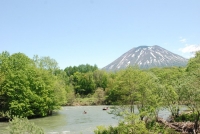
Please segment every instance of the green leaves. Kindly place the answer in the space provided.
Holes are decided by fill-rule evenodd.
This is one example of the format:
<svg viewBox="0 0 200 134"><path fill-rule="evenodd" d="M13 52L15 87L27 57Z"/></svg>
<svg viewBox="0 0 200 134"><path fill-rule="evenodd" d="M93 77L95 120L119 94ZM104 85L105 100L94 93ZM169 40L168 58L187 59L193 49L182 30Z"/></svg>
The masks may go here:
<svg viewBox="0 0 200 134"><path fill-rule="evenodd" d="M127 114L124 121L120 122L117 127L112 127L112 126L105 128L107 127L102 126L98 126L96 130L95 131L94 130L95 134L124 134L149 134L149 132L146 127L145 124L145 122L140 120L138 115L133 114Z"/></svg>
<svg viewBox="0 0 200 134"><path fill-rule="evenodd" d="M85 73L89 72L93 72L99 68L95 65L93 66L92 66L88 64L82 65L84 64L77 66L70 67L72 66L68 67L67 66L64 70L68 76L74 75L76 72Z"/></svg>
<svg viewBox="0 0 200 134"><path fill-rule="evenodd" d="M96 87L95 82L93 78L93 74L92 72L84 73L76 72L73 76L73 84L75 88L75 93L79 93L81 95L86 95L94 93Z"/></svg>
<svg viewBox="0 0 200 134"><path fill-rule="evenodd" d="M110 87L107 88L110 88L107 93L108 97L107 96L107 101L110 101L115 103L116 104L120 105L120 107L117 107L121 110L124 109L124 106L128 107L128 108L131 113L135 113L135 105L138 108L141 119L144 119L142 118L152 115L149 113L156 114L157 114L157 109L159 109L161 105L159 101L158 88L156 87L159 87L155 76L154 78L151 73L144 71L140 70L137 68L132 67L128 67L127 69L117 72L113 84L112 83Z"/></svg>
<svg viewBox="0 0 200 134"><path fill-rule="evenodd" d="M57 70L57 65L55 61L49 58L36 59L40 61L39 63L29 58L25 55L21 53L17 53L12 55L6 53L2 53L0 56L0 74L4 75L4 80L0 84L0 97L4 99L0 110L4 112L9 111L12 115L16 115L24 117L41 116L45 116L49 114L54 110L59 108L61 104L64 104L66 94L65 89L65 83L60 76L58 72L56 77L54 72Z"/></svg>
<svg viewBox="0 0 200 134"><path fill-rule="evenodd" d="M44 134L44 133L43 129L37 126L33 123L29 121L28 120L27 118L15 117L14 117L12 121L8 122L11 124L9 124L9 128L8 129L10 134L28 134L26 133L31 134Z"/></svg>
<svg viewBox="0 0 200 134"><path fill-rule="evenodd" d="M200 51L198 51L195 53L195 57L191 58L188 63L186 71L189 72L191 72L199 68L200 68Z"/></svg>

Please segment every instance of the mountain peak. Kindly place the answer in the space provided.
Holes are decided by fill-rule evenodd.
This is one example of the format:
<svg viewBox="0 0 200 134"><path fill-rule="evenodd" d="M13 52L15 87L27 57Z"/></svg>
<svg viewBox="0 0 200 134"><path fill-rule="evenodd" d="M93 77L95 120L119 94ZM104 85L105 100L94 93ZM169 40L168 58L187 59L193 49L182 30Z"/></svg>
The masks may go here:
<svg viewBox="0 0 200 134"><path fill-rule="evenodd" d="M188 60L184 58L165 49L157 45L153 45L155 46L139 46L135 48L130 49L129 51L125 53L114 61L108 65L103 68L104 70L113 71L123 69L130 65L132 66L137 65L142 69L146 69L154 67L161 67L180 66L184 66L186 65Z"/></svg>

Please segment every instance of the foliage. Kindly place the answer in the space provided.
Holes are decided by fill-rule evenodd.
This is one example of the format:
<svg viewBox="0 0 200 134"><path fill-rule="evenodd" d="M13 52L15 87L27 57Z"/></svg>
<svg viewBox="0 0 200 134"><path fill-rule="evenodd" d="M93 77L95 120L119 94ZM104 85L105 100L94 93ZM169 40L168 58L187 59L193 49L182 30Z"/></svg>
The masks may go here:
<svg viewBox="0 0 200 134"><path fill-rule="evenodd" d="M174 121L178 122L182 122L189 121L194 122L195 120L196 114L194 113L186 114L188 113L184 113L180 115L179 116L174 118Z"/></svg>
<svg viewBox="0 0 200 134"><path fill-rule="evenodd" d="M74 86L74 90L75 94L80 94L78 95L84 96L90 94L94 94L96 89L98 88L102 88L105 90L107 86L107 74L105 71L99 70L98 69L96 65L92 66L88 64L85 65L81 65L72 67L71 66L64 69L66 70L64 70L69 78L69 83L67 84L71 85L70 84Z"/></svg>
<svg viewBox="0 0 200 134"><path fill-rule="evenodd" d="M66 104L68 105L72 105L75 99L75 97L74 88L72 84L68 84L66 87Z"/></svg>
<svg viewBox="0 0 200 134"><path fill-rule="evenodd" d="M56 61L57 60L52 59L49 57L41 57L40 59L38 55L35 55L33 58L34 63L37 68L43 71L47 71L52 78L53 84L50 86L53 88L54 96L54 100L58 105L62 105L66 104L66 92L65 88L68 81L66 74L63 70L59 69L58 64Z"/></svg>
<svg viewBox="0 0 200 134"><path fill-rule="evenodd" d="M107 128L102 126L97 127L97 130L95 130L95 134L112 134L110 133L117 134L129 134L127 133L136 134L148 134L148 130L146 129L145 124L143 121L139 120L137 116L134 114L130 115L123 121L124 122L119 123L117 127L113 127L111 126Z"/></svg>
<svg viewBox="0 0 200 134"><path fill-rule="evenodd" d="M92 94L94 93L96 89L101 88L103 88L105 90L107 86L107 73L103 71L99 70L94 70L96 71L90 72L92 71L84 73L80 72L76 71L78 72L73 73L73 75L70 75L69 80L69 84L73 85L74 87L74 91L76 95L77 93L81 95L82 96L89 95L87 94Z"/></svg>
<svg viewBox="0 0 200 134"><path fill-rule="evenodd" d="M97 88L94 94L94 96L97 100L96 104L98 104L99 105L104 103L105 99L105 91L101 88Z"/></svg>
<svg viewBox="0 0 200 134"><path fill-rule="evenodd" d="M136 67L127 67L126 69L115 72L106 72L98 69L96 65L92 66L88 64L71 67L66 67L65 70L59 69L57 62L49 57L40 57L36 55L32 60L23 53L16 53L11 55L7 52L2 52L0 55L0 110L1 116L7 116L3 113L9 113L13 118L16 114L23 117L29 117L46 116L52 113L52 111L58 109L62 105L88 105L111 104L119 106L112 112L115 114L121 116L124 120L116 127L111 126L108 128L102 127L98 127L97 133L147 133L174 133L169 130L165 130L164 126L160 126L156 121L160 108L167 108L176 120L190 120L194 121L196 131L198 126L200 117L200 52L196 53L195 57L190 59L187 68L174 67L162 68L153 68L149 70L141 70ZM179 106L184 103L193 113L190 115L179 115Z"/></svg>
<svg viewBox="0 0 200 134"><path fill-rule="evenodd" d="M182 99L183 101L193 113L195 117L194 121L194 125L195 131L196 133L199 125L200 115L200 67L200 52L197 52L195 57L191 59L190 60L186 70L187 72L184 83L182 86L182 87L184 90Z"/></svg>
<svg viewBox="0 0 200 134"><path fill-rule="evenodd" d="M38 55L34 55L33 60L37 68L39 68L47 70L54 74L55 74L58 69L59 69L58 64L56 61L57 60L52 59L49 57L39 57Z"/></svg>
<svg viewBox="0 0 200 134"><path fill-rule="evenodd" d="M107 127L103 126L97 126L97 128L98 129L94 130L95 134L160 134L158 133L167 134L178 134L178 133L171 129L166 128L163 126L159 124L154 121L153 121L146 123L143 121L141 121L139 116L134 114L126 114L125 119L125 120L119 123L118 126L114 127L112 126Z"/></svg>
<svg viewBox="0 0 200 134"><path fill-rule="evenodd" d="M87 73L83 73L77 72L73 75L73 83L76 95L78 92L81 95L86 95L94 93L95 89L95 83L94 81L92 72Z"/></svg>
<svg viewBox="0 0 200 134"><path fill-rule="evenodd" d="M82 64L78 66L74 66L72 67L70 66L65 68L64 70L68 76L75 75L73 74L77 72L82 73L93 72L98 69L97 65L91 66L93 65L85 64L87 65Z"/></svg>
<svg viewBox="0 0 200 134"><path fill-rule="evenodd" d="M52 110L59 109L60 105L64 103L65 99L65 85L59 77L54 75L51 70L46 69L42 67L38 68L34 61L22 53L18 53L11 55L7 53L3 52L0 56L0 74L4 75L4 79L0 85L0 97L2 101L0 111L6 112L7 111L12 115L16 115L24 117L28 117L45 116L51 114Z"/></svg>
<svg viewBox="0 0 200 134"><path fill-rule="evenodd" d="M149 70L152 72L156 75L161 85L160 90L160 96L162 96L163 106L167 108L172 114L172 116L178 116L179 114L179 107L182 103L181 97L182 99L182 94L183 92L181 91L182 87L182 84L184 80L184 68L175 67L171 67L169 68L156 68Z"/></svg>
<svg viewBox="0 0 200 134"><path fill-rule="evenodd" d="M91 95L92 94L89 94L85 96L81 96L78 94L76 94L71 103L69 101L68 105L83 105L81 106L90 105L100 105L104 104L104 97L105 99L104 95L104 91L100 88L98 89L97 89L95 93Z"/></svg>
<svg viewBox="0 0 200 134"><path fill-rule="evenodd" d="M190 59L188 63L186 71L189 72L191 72L199 68L200 68L200 51L198 51L195 53L195 57L191 58Z"/></svg>
<svg viewBox="0 0 200 134"><path fill-rule="evenodd" d="M10 124L8 129L10 134L44 134L44 133L43 129L39 127L33 123L28 120L27 118L23 118L13 117L12 121L9 122Z"/></svg>
<svg viewBox="0 0 200 134"><path fill-rule="evenodd" d="M102 70L95 70L93 73L93 77L95 84L96 88L103 88L105 90L106 87L107 89L108 80L108 76L106 72Z"/></svg>
<svg viewBox="0 0 200 134"><path fill-rule="evenodd" d="M150 113L156 114L157 112L156 111L160 105L158 99L159 101L159 96L157 93L158 89L158 85L155 78L149 73L135 68L130 67L125 70L118 72L115 80L113 86L112 85L107 94L108 96L109 101L114 102L115 102L115 104L122 106L117 108L122 109L124 109L124 107L128 107L129 111L132 113L136 112L135 111L134 105L136 105L139 111L141 119L142 119L146 116L150 116L149 112Z"/></svg>
<svg viewBox="0 0 200 134"><path fill-rule="evenodd" d="M148 130L150 134L179 134L179 132L177 132L174 130L170 128L168 128L165 126L158 123L154 120L152 120L146 123L146 127Z"/></svg>

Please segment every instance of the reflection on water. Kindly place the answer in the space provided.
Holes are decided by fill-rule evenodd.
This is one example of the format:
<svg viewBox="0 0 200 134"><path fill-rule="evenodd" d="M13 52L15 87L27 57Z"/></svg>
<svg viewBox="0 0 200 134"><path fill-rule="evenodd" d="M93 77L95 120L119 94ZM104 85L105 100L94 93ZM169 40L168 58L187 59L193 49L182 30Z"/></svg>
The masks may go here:
<svg viewBox="0 0 200 134"><path fill-rule="evenodd" d="M8 124L7 122L0 122L0 134L2 134L6 133Z"/></svg>
<svg viewBox="0 0 200 134"><path fill-rule="evenodd" d="M65 106L67 107L62 107L62 109L51 116L43 118L34 119L30 120L30 121L43 128L47 134L81 134L79 133L86 134L92 134L94 133L94 129L96 129L96 126L102 125L107 126L111 126L109 125L115 126L118 124L118 120L113 118L115 116L111 114L108 114L109 108L107 112L101 109L108 106ZM8 126L8 123L6 123L0 122L0 134L6 134L6 127ZM170 112L166 110L163 110L159 112L159 116L165 119L170 115ZM86 110L87 114L82 113Z"/></svg>

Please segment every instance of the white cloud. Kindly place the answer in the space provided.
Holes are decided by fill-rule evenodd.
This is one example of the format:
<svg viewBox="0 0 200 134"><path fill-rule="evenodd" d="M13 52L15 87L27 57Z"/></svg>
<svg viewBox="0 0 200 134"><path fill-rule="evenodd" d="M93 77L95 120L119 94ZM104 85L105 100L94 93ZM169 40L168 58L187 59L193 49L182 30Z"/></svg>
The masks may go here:
<svg viewBox="0 0 200 134"><path fill-rule="evenodd" d="M196 45L198 44L187 44L187 46L186 44L184 48L180 48L179 51L181 51L183 53L190 53L191 55L189 56L194 56L194 54L195 52L200 50L200 44Z"/></svg>
<svg viewBox="0 0 200 134"><path fill-rule="evenodd" d="M185 43L186 41L186 39L185 38L181 38L179 41L182 43Z"/></svg>

